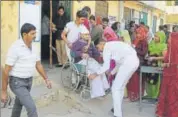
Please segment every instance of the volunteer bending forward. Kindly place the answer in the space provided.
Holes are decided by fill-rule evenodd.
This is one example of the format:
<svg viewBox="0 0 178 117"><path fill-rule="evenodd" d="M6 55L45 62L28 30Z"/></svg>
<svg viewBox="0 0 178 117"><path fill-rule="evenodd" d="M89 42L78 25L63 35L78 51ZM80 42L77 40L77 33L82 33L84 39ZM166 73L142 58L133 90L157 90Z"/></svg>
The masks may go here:
<svg viewBox="0 0 178 117"><path fill-rule="evenodd" d="M139 65L139 60L137 56L136 51L129 45L122 42L117 41L107 42L101 41L97 46L97 48L101 51L103 51L103 57L104 63L102 67L95 73L90 75L89 78L92 79L96 78L98 75L102 74L108 70L109 70L110 65L110 61L111 59L115 60L115 61L117 65L115 66L119 66L117 72L115 79L113 82L112 89L112 93L114 109L114 116L117 117L122 117L122 103L124 95L124 89L127 83L131 77L132 75L137 69Z"/></svg>

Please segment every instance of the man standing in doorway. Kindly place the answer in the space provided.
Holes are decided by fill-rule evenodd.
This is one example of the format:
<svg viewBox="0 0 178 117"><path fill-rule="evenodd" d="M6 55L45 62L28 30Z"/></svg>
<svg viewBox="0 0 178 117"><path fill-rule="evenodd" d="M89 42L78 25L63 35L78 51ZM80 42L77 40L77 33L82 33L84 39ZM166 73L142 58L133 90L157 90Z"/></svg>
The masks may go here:
<svg viewBox="0 0 178 117"><path fill-rule="evenodd" d="M21 31L21 33L22 39L17 40L11 47L8 52L6 62L2 79L2 87L1 98L3 103L7 102L7 92L8 80L10 88L15 95L16 97L15 99L15 103L12 112L12 116L10 117L20 117L23 105L26 108L28 117L38 117L38 116L35 104L30 94L30 92L32 85L32 78L36 68L37 70L43 78L48 88L51 88L51 82L49 81L47 76L40 61L40 57L37 55L37 51L33 45L32 47L32 42L36 37L36 27L31 24L27 23L26 23L22 26Z"/></svg>
<svg viewBox="0 0 178 117"><path fill-rule="evenodd" d="M110 64L111 59L115 61L116 62L116 66L118 66L118 70L115 71L117 72L116 75L115 79L113 82L112 89L112 93L114 109L114 116L117 117L123 117L122 114L122 103L124 95L124 90L127 83L131 77L132 75L137 69L139 65L139 59L138 59L136 51L129 45L125 43L120 41L116 41L106 42L103 41L98 44L97 47L99 51L103 51L103 57L104 63L102 67L95 73L90 75L89 78L89 79L93 79L109 70ZM111 71L112 72L108 74L114 75L115 73Z"/></svg>
<svg viewBox="0 0 178 117"><path fill-rule="evenodd" d="M58 14L56 18L54 19L54 23L56 26L57 30L55 34L56 34L56 45L57 53L58 61L58 65L55 66L57 67L61 67L67 63L67 56L65 47L65 43L61 36L62 32L63 31L65 26L69 20L64 12L64 7L62 6L61 5L58 9Z"/></svg>
<svg viewBox="0 0 178 117"><path fill-rule="evenodd" d="M79 39L80 34L83 30L87 30L87 29L83 24L88 15L86 15L88 14L84 11L81 10L77 12L76 15L76 20L71 22L67 23L65 28L62 34L62 38L65 42L67 46L66 47L67 55L70 61L71 61L70 49L72 48L72 43ZM92 40L89 40L87 45L86 48L87 49L89 48L91 41ZM88 32L89 34L89 31Z"/></svg>

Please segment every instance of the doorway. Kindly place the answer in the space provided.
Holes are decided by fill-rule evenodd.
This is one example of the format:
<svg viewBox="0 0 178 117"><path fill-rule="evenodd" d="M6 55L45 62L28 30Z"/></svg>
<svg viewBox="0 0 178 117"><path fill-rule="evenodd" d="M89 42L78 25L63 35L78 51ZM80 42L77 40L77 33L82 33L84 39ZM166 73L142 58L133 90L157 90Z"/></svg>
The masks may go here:
<svg viewBox="0 0 178 117"><path fill-rule="evenodd" d="M140 12L140 22L144 22L145 24L146 25L147 25L148 15L148 13L144 12Z"/></svg>
<svg viewBox="0 0 178 117"><path fill-rule="evenodd" d="M50 42L50 24L49 26L50 20L50 1L41 1L42 3L41 15L42 13L41 18L41 38L42 36L41 41L41 59L43 63L47 63L48 65L50 56L50 50L49 46ZM57 1L52 1L52 19L54 19L56 17L57 13L58 7L62 5L63 6L64 6L65 11L68 17L71 19L71 1L68 0L64 1L59 1L55 0ZM53 57L52 55L53 60L53 64L54 64L58 63L57 59L57 55L55 51L53 51ZM56 47L55 41L56 37L55 39L55 35L53 32L52 41L52 46L55 47ZM49 23L46 23L47 22Z"/></svg>

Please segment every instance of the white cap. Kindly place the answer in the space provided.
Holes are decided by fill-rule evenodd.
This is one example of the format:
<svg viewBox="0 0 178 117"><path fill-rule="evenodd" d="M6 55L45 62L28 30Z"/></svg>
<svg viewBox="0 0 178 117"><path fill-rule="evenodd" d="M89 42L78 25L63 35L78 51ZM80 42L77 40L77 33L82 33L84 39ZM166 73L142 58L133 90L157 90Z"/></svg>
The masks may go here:
<svg viewBox="0 0 178 117"><path fill-rule="evenodd" d="M82 28L80 33L85 34L87 34L88 33L89 35L89 32L87 28Z"/></svg>

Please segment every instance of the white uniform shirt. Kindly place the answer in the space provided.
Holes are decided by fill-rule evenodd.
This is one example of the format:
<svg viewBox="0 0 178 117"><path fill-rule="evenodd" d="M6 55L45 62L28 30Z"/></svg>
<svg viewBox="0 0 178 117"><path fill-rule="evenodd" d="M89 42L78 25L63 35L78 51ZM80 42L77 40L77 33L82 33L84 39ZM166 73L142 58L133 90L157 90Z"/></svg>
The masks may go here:
<svg viewBox="0 0 178 117"><path fill-rule="evenodd" d="M18 77L21 78L28 78L33 76L35 71L36 62L41 60L40 59L40 58L37 52L37 50L33 45L31 49L27 47L22 39L20 39L16 41L10 48L7 55L6 64L10 66L12 66L12 70L11 70L9 75L12 76Z"/></svg>
<svg viewBox="0 0 178 117"><path fill-rule="evenodd" d="M110 41L112 42L107 42L104 47L103 54L103 58L104 62L102 67L97 71L97 74L101 74L107 71L108 70L109 70L110 65L110 61L111 59L115 60L117 65L118 65L122 64L125 58L130 55L134 55L132 54L136 55L136 51L129 45L123 42L117 41Z"/></svg>
<svg viewBox="0 0 178 117"><path fill-rule="evenodd" d="M67 40L71 43L75 42L78 38L79 40L79 34L84 31L86 32L86 29L89 34L89 32L86 27L82 24L81 23L78 27L77 24L73 21L68 23L67 22L65 29L64 29L67 33Z"/></svg>

